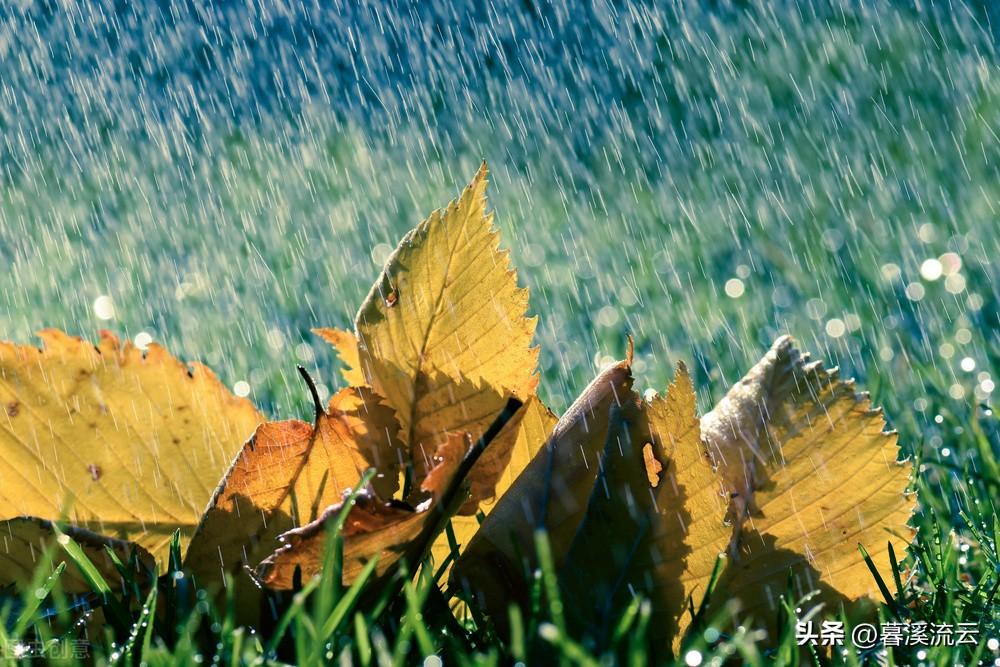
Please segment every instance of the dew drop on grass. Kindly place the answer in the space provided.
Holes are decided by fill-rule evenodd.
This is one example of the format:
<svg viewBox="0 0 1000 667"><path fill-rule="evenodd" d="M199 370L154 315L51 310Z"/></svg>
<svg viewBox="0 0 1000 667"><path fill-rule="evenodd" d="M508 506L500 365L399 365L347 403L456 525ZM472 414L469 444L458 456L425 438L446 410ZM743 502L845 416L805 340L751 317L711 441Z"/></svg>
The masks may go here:
<svg viewBox="0 0 1000 667"><path fill-rule="evenodd" d="M689 650L685 655L685 664L689 667L696 667L702 664L703 658L702 654L696 650Z"/></svg>

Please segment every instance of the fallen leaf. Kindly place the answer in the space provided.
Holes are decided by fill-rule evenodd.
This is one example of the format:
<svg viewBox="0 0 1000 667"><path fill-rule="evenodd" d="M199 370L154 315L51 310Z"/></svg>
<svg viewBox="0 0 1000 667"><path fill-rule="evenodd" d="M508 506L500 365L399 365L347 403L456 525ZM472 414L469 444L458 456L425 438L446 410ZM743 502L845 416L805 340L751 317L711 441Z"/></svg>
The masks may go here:
<svg viewBox="0 0 1000 667"><path fill-rule="evenodd" d="M342 580L345 585L352 583L370 559L377 558L376 574L384 574L399 560L422 530L426 512L418 512L410 508L384 502L367 492L357 496L340 535L344 538ZM343 507L339 504L330 507L315 521L280 535L281 546L258 566L257 573L260 581L272 589L287 590L293 587L297 569L304 582L321 572L330 521L338 516Z"/></svg>
<svg viewBox="0 0 1000 667"><path fill-rule="evenodd" d="M913 465L898 461L900 451L895 432L886 432L881 409L872 409L867 394L855 392L853 381L841 381L836 369L828 370L797 350L791 337L778 338L768 353L702 421L703 438L729 492L735 494L728 515L736 521L723 540L732 559L720 585L726 597L740 600L745 613L768 619L786 588L788 570L793 570L797 593L820 589L828 607L878 594L876 583L857 549L859 543L866 547L880 572L890 573L889 543L901 558L914 532L906 525L915 507L915 495L906 493ZM706 535L700 541L718 547L721 539ZM704 583L707 562L702 562L698 580Z"/></svg>
<svg viewBox="0 0 1000 667"><path fill-rule="evenodd" d="M398 501L385 501L367 490L349 506L341 534L343 538L343 581L349 585L371 559L377 558L375 574L384 575L402 559L413 566L421 561L449 519L468 497L468 474L490 443L522 406L518 400L512 398L471 449L468 433L452 433L436 451L430 473L424 479L422 489L428 499L415 508ZM331 520L345 508L342 502L328 508L316 521L284 534L280 538L284 545L261 563L257 571L262 582L272 588L287 589L293 586L297 570L304 580L320 573Z"/></svg>
<svg viewBox="0 0 1000 667"><path fill-rule="evenodd" d="M450 432L468 432L475 441L512 395L524 401L537 386L537 348L530 348L536 320L527 318L528 292L517 284L516 274L509 266L509 251L499 249L499 237L486 210L486 169L485 164L457 201L434 213L405 236L390 257L356 317L358 364L354 365L349 340L335 336L335 344L353 369L360 368L367 383L394 408L401 426L401 439L410 446L409 461L412 492L407 500L415 504L421 500L421 482L431 467L429 459Z"/></svg>
<svg viewBox="0 0 1000 667"><path fill-rule="evenodd" d="M601 472L593 486L587 509L559 572L564 605L575 636L589 636L601 647L636 594L651 600L654 650L664 654L656 657L665 658L672 644L660 640L679 636L687 592L682 577L690 550L686 542L695 511L719 518L724 505L713 491L719 488L715 475L705 456L700 442L694 390L686 367L681 363L665 396L658 396L646 404L633 393L620 405L611 405L601 462ZM648 468L650 459L666 472L657 484L652 483ZM697 497L699 489L710 492Z"/></svg>
<svg viewBox="0 0 1000 667"><path fill-rule="evenodd" d="M530 586L525 576L538 566L534 544L534 531L539 528L545 528L559 565L585 512L588 498L598 471L598 463L603 449L610 406L628 400L632 384L629 359L605 369L588 386L558 421L547 441L496 504L455 565L451 575L451 586L465 590L499 622L506 618L508 604L515 601L526 605Z"/></svg>
<svg viewBox="0 0 1000 667"><path fill-rule="evenodd" d="M68 594L82 594L92 592L92 588L73 561L64 554L52 522L32 517L21 517L0 522L0 558L5 566L5 582L30 582L46 557L51 558L51 563L66 562L67 567L59 578L61 590ZM135 544L103 536L81 528L64 525L59 528L63 534L71 538L78 544L100 574L113 587L121 587L122 575L107 550L111 549L122 563L128 565L134 551L137 559L135 570L131 575L135 581L148 584L155 569L155 561L147 551Z"/></svg>
<svg viewBox="0 0 1000 667"><path fill-rule="evenodd" d="M521 472L531 461L543 445L556 424L557 419L536 396L531 396L490 444L469 474L470 498L451 519L452 532L460 550L468 544L479 529L480 521L476 514L480 511L487 516L491 513L499 498L503 497ZM442 564L453 551L446 535L442 535L434 544L432 550L436 563Z"/></svg>
<svg viewBox="0 0 1000 667"><path fill-rule="evenodd" d="M85 530L135 543L165 565L171 536L179 528L183 545L190 539L216 484L244 440L263 419L249 401L232 396L204 365L184 365L154 343L145 353L105 332L97 346L52 329L40 332L42 349L0 342L0 438L0 518L31 516L47 520L61 520ZM9 582L21 569L9 567L0 572L0 583Z"/></svg>
<svg viewBox="0 0 1000 667"><path fill-rule="evenodd" d="M391 408L386 405L368 387L349 387L332 396L326 410L320 410L314 426L297 420L263 423L247 443L219 486L187 554L186 563L203 587L217 587L226 572L234 575L257 564L279 547L278 536L300 524L316 521L329 506L340 503L346 493L355 487L369 467L380 471L371 483L373 492L390 499L398 489L403 449L398 440L398 426Z"/></svg>

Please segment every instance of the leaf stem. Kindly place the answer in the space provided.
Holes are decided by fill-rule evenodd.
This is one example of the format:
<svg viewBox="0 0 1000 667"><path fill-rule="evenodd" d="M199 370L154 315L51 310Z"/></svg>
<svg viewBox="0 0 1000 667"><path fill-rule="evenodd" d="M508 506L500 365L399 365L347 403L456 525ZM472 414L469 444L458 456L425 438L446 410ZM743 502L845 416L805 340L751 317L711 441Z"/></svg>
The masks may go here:
<svg viewBox="0 0 1000 667"><path fill-rule="evenodd" d="M298 365L297 369L299 373L305 381L310 391L313 400L315 413L314 418L314 427L318 429L320 417L325 413L320 399L316 384L306 369L302 365Z"/></svg>

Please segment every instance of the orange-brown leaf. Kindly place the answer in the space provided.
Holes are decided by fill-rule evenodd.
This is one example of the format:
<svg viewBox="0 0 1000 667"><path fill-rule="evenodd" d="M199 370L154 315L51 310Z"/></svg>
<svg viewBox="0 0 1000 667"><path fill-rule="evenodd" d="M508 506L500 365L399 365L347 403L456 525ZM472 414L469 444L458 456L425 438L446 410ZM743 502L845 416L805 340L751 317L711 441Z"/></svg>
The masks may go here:
<svg viewBox="0 0 1000 667"><path fill-rule="evenodd" d="M245 565L254 566L278 547L277 535L294 528L296 518L302 522L313 521L328 507L341 501L345 493L353 488L370 467L380 471L371 484L376 492L391 498L398 487L402 449L397 439L398 425L391 410L367 387L351 387L340 391L332 397L326 411L319 416L317 428L298 420L263 423L245 446L221 484L192 543L186 561L204 586L218 585L224 572L239 573Z"/></svg>

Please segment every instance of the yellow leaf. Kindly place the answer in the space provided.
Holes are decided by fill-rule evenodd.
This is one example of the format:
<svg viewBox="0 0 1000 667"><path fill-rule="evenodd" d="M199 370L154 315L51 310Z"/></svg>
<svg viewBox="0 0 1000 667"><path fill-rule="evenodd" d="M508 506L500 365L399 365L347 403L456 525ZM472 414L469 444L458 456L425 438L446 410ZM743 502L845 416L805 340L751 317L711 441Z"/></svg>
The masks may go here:
<svg viewBox="0 0 1000 667"><path fill-rule="evenodd" d="M818 588L828 606L877 594L876 582L858 552L857 544L866 546L880 572L889 574L888 543L901 559L913 531L906 525L915 506L915 497L904 495L913 467L897 461L899 450L895 433L886 433L881 410L871 408L867 394L856 394L852 381L841 381L837 373L799 353L790 337L782 337L740 383L702 420L703 437L733 499L728 515L735 523L726 540L732 560L722 579L726 596L741 600L744 611L760 618L772 617L779 596L786 590L787 572L792 569L798 594Z"/></svg>
<svg viewBox="0 0 1000 667"><path fill-rule="evenodd" d="M350 386L362 386L367 384L364 374L360 371L361 366L356 335L351 332L335 328L318 328L313 331L333 346L337 351L340 359L344 366L341 370L342 375Z"/></svg>
<svg viewBox="0 0 1000 667"><path fill-rule="evenodd" d="M165 565L170 537L178 528L186 545L218 481L242 443L263 418L249 402L232 396L208 369L195 363L190 368L153 343L146 353L103 332L98 347L51 329L40 333L43 349L0 342L0 457L5 464L0 471L0 519L31 516L58 521L67 509L66 521L74 526L136 543ZM15 571L9 568L0 573L0 583Z"/></svg>
<svg viewBox="0 0 1000 667"><path fill-rule="evenodd" d="M520 473L530 462L549 436L557 421L555 417L536 396L530 396L514 416L489 445L470 472L468 477L471 499L462 509L461 514L473 515L480 507L487 514L497 498L503 495Z"/></svg>
<svg viewBox="0 0 1000 667"><path fill-rule="evenodd" d="M536 389L537 348L530 347L536 321L526 317L528 290L518 287L516 275L509 265L509 252L499 250L499 234L492 228L492 214L486 213L486 169L485 164L457 201L434 213L402 238L356 316L359 366L367 383L397 411L403 441L409 444L412 486L416 490L429 469L428 459L451 431L468 432L475 441L503 408L510 394L524 400ZM419 492L408 499L419 502Z"/></svg>
<svg viewBox="0 0 1000 667"><path fill-rule="evenodd" d="M629 399L632 382L629 361L623 361L602 371L559 420L545 444L497 502L457 562L451 576L451 586L464 589L476 598L499 624L505 619L509 602L527 603L530 585L525 576L537 567L533 534L537 527L546 527L558 565L567 550L585 510L596 475L605 437L610 406Z"/></svg>
<svg viewBox="0 0 1000 667"><path fill-rule="evenodd" d="M358 484L366 470L373 467L380 471L371 483L375 492L390 499L398 487L403 450L397 439L398 427L392 411L368 387L349 387L331 397L328 408L319 414L316 427L298 420L263 423L247 443L219 486L186 557L186 562L203 587L217 586L225 572L235 575L241 573L245 566L254 566L279 547L277 536L301 523L313 522L330 506L340 503L345 493Z"/></svg>

